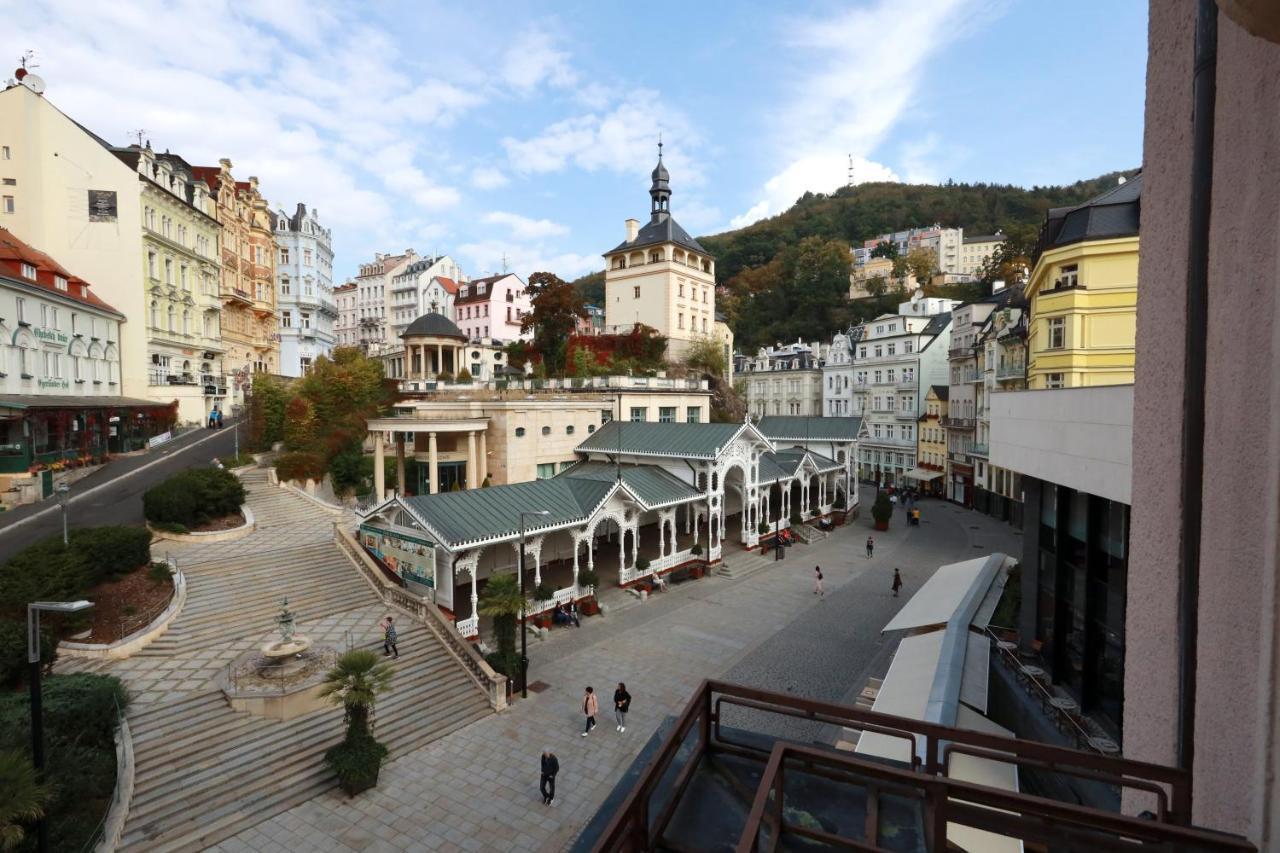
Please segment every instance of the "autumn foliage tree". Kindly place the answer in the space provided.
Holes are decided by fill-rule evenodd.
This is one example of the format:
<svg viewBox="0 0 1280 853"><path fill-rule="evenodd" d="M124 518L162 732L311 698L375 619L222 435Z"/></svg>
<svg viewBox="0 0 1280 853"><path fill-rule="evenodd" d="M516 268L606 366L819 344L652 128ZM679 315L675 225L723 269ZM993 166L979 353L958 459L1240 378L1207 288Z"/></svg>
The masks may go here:
<svg viewBox="0 0 1280 853"><path fill-rule="evenodd" d="M581 292L571 284L548 272L535 272L530 275L527 289L531 297L531 311L521 319L521 333L533 331L533 347L541 354L545 370L548 375L563 373L566 367L568 339L576 328L579 319L585 320L589 316Z"/></svg>

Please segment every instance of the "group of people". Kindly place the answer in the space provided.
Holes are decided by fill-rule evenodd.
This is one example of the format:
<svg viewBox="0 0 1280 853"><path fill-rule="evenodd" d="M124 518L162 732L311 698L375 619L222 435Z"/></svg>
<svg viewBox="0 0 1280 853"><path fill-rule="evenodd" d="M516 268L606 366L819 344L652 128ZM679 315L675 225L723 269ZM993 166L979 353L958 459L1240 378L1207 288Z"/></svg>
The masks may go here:
<svg viewBox="0 0 1280 853"><path fill-rule="evenodd" d="M545 747L541 756L540 790L544 804L553 806L555 795L555 780L560 768L558 758L550 747ZM632 698L626 687L625 683L619 682L613 694L613 710L616 722L616 732L625 733L627 715L630 710ZM596 717L599 712L599 702L593 686L586 686L581 708L586 720L582 737L588 737L597 724Z"/></svg>
<svg viewBox="0 0 1280 853"><path fill-rule="evenodd" d="M581 628L579 612L576 602L570 601L569 603L557 605L554 610L552 616L553 624L562 624L567 625L571 624L576 627Z"/></svg>
<svg viewBox="0 0 1280 853"><path fill-rule="evenodd" d="M207 427L211 429L221 428L223 425L223 415L220 409L215 408L209 412Z"/></svg>

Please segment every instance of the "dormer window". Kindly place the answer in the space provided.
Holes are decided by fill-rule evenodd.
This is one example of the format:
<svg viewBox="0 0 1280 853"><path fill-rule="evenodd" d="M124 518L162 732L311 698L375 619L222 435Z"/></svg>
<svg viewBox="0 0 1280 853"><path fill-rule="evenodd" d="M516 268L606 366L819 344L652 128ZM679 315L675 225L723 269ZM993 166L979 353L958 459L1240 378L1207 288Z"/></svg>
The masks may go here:
<svg viewBox="0 0 1280 853"><path fill-rule="evenodd" d="M26 263L22 263L21 268L22 276L31 280L35 280L37 276L37 271L34 265Z"/></svg>
<svg viewBox="0 0 1280 853"><path fill-rule="evenodd" d="M56 288L61 291L68 291L68 280L64 277L60 275L55 275L55 279L54 279Z"/></svg>

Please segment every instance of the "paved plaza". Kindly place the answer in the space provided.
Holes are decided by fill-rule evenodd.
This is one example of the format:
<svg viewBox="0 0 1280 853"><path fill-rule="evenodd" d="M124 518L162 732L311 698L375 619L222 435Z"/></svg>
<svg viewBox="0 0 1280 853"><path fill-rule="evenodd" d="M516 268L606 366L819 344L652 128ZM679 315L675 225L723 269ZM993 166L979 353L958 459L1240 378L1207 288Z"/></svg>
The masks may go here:
<svg viewBox="0 0 1280 853"><path fill-rule="evenodd" d="M996 551L1020 554L1020 538L1008 525L934 499L923 504L923 526L909 529L898 514L890 531L876 534L875 558L865 558L864 543L870 531L869 512L820 543L792 547L786 559L737 580L713 575L584 622L582 629L557 628L547 640L530 644L531 680L546 683L546 690L385 765L376 790L350 800L335 789L243 831L211 849L225 851L562 850L572 843L660 724L682 707L700 679L716 677L818 699L849 701L870 675L884 674L893 649L893 640L878 631L940 565ZM558 754L561 768L554 807L543 806L537 791L539 754L548 746ZM634 698L626 734L616 733L608 701L617 681L625 681ZM590 683L601 696L600 726L588 737L582 738L581 691ZM824 568L827 595L813 595L813 565ZM906 586L898 600L888 589L894 567L900 568ZM874 497L864 489L864 507Z"/></svg>

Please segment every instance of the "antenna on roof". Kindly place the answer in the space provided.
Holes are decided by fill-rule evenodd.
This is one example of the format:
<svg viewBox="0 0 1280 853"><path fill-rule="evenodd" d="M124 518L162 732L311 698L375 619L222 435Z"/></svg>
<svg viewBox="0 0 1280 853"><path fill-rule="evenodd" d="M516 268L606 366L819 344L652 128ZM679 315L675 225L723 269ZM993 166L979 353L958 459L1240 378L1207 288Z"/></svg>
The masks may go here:
<svg viewBox="0 0 1280 853"><path fill-rule="evenodd" d="M508 271L508 260L505 251L502 256L502 271L505 275Z"/></svg>
<svg viewBox="0 0 1280 853"><path fill-rule="evenodd" d="M139 148L143 148L143 140L146 133L147 132L145 128L139 128L130 132L130 135L137 138L137 143Z"/></svg>

